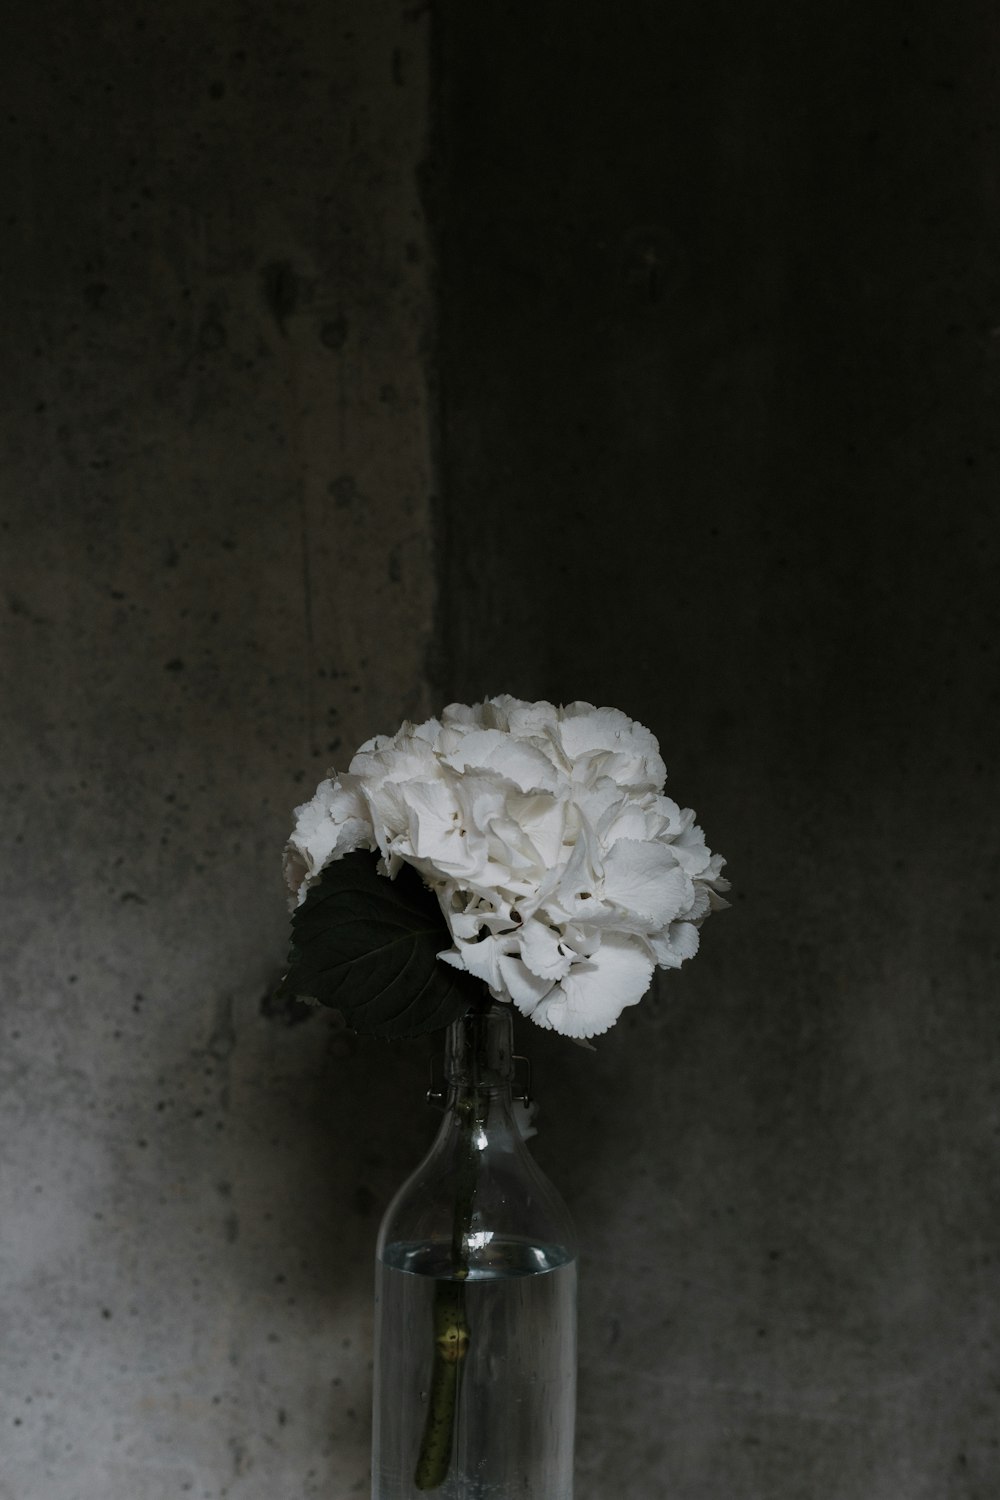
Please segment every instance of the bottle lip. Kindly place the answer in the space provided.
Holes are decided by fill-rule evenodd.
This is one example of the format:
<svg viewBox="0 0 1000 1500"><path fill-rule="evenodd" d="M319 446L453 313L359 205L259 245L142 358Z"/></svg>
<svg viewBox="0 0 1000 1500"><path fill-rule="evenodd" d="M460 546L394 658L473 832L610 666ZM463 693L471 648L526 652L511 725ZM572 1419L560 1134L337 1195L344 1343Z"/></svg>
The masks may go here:
<svg viewBox="0 0 1000 1500"><path fill-rule="evenodd" d="M470 1006L447 1030L444 1072L448 1083L487 1089L502 1089L512 1086L514 1076L512 1006L492 1000L480 1006Z"/></svg>

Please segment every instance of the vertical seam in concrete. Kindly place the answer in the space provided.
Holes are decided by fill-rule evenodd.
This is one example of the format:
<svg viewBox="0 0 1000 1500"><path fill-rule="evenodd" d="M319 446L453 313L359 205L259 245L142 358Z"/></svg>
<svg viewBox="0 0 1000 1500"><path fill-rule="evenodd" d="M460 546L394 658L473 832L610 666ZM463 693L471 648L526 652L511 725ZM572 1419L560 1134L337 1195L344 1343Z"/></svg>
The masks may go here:
<svg viewBox="0 0 1000 1500"><path fill-rule="evenodd" d="M305 713L307 754L315 753L316 740L315 683L315 660L313 606L310 561L310 533L308 511L304 484L300 481L297 487L300 529L303 603L303 624L306 665L306 694Z"/></svg>
<svg viewBox="0 0 1000 1500"><path fill-rule="evenodd" d="M417 170L418 191L424 215L429 256L427 286L428 304L425 366L428 406L428 438L432 484L429 504L433 565L433 619L425 667L428 685L438 708L454 695L456 673L453 599L456 583L453 553L453 528L450 522L451 492L448 467L447 394L444 370L443 346L446 315L445 233L443 219L446 133L444 27L439 6L431 6L428 33L428 112L425 156Z"/></svg>

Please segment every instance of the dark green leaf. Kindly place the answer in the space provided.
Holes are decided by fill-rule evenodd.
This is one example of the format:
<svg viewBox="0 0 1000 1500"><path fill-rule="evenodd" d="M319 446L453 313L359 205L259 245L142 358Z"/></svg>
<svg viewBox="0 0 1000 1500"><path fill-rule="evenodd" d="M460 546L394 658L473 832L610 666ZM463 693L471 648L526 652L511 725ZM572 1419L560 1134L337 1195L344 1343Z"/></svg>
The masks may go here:
<svg viewBox="0 0 1000 1500"><path fill-rule="evenodd" d="M389 1037L413 1036L445 1026L485 995L480 981L438 960L436 954L451 945L451 937L436 898L410 866L404 866L393 881L377 872L377 855L360 850L330 864L293 915L290 967L281 985L281 994L310 997L341 1011L349 1027L361 1033Z"/></svg>

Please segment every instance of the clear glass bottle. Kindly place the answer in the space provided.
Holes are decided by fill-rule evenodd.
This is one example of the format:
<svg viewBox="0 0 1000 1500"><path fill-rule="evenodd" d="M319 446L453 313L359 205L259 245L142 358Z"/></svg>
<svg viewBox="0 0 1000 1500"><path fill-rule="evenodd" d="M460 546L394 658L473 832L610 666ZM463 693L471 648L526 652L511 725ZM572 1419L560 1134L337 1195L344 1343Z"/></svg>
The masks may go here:
<svg viewBox="0 0 1000 1500"><path fill-rule="evenodd" d="M413 1500L430 1491L442 1500L572 1500L576 1365L576 1247L568 1210L529 1154L512 1112L513 1059L511 1006L495 1004L470 1011L447 1030L445 1066L448 1095L444 1121L429 1154L391 1202L380 1229L376 1255L376 1329L372 1500Z"/></svg>

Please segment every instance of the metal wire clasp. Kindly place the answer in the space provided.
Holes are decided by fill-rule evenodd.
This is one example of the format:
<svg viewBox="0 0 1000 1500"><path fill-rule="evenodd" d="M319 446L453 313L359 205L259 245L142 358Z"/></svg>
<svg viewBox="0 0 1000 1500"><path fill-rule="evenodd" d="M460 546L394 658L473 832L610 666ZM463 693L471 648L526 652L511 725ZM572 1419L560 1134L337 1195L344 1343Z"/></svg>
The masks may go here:
<svg viewBox="0 0 1000 1500"><path fill-rule="evenodd" d="M444 1071L439 1059L431 1058L429 1066L430 1083L426 1093L426 1104L443 1109L446 1096L444 1086Z"/></svg>
<svg viewBox="0 0 1000 1500"><path fill-rule="evenodd" d="M518 1093L516 1082L517 1073L515 1067L515 1080L513 1096L527 1106L532 1103L531 1085L532 1073L530 1058L516 1053L513 1057L514 1064L522 1063L525 1076L523 1089Z"/></svg>
<svg viewBox="0 0 1000 1500"><path fill-rule="evenodd" d="M429 1086L426 1093L426 1101L428 1105L443 1109L447 1095L443 1066L440 1060L432 1058L429 1067ZM512 1092L513 1099L522 1101L526 1106L532 1104L531 1084L532 1072L530 1059L523 1055L513 1054L514 1065L522 1064L523 1086L519 1091L517 1083L517 1070L515 1066L515 1077Z"/></svg>

